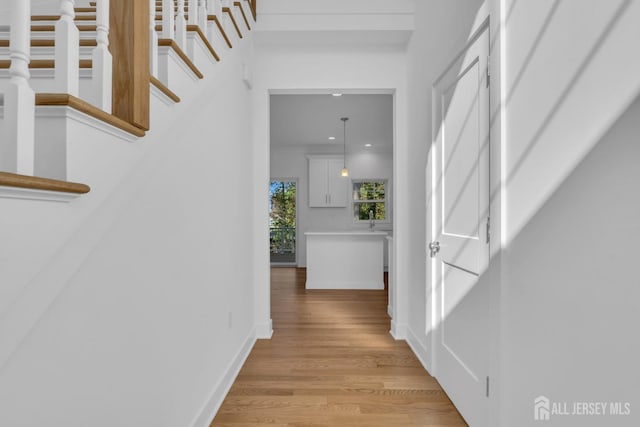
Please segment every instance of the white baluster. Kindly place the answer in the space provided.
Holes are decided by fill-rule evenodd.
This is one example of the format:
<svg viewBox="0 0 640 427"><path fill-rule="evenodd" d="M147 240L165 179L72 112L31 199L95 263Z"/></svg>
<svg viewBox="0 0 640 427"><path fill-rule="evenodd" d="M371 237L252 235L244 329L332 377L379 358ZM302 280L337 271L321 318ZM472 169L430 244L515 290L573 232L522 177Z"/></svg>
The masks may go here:
<svg viewBox="0 0 640 427"><path fill-rule="evenodd" d="M221 10L221 5L219 0L206 0L207 4L207 9L209 14L218 16L218 18L220 18Z"/></svg>
<svg viewBox="0 0 640 427"><path fill-rule="evenodd" d="M149 44L150 54L149 58L150 72L153 77L158 77L158 35L155 29L156 4L155 0L149 0L149 17L150 21L149 32Z"/></svg>
<svg viewBox="0 0 640 427"><path fill-rule="evenodd" d="M204 32L202 33L206 32L207 16L208 16L207 5L205 0L198 0L199 5L198 8L198 25L201 29Z"/></svg>
<svg viewBox="0 0 640 427"><path fill-rule="evenodd" d="M184 14L184 0L177 0L177 4L178 8L176 18L176 36L175 38L176 42L183 51L186 51L186 38L187 40L186 31L186 22Z"/></svg>
<svg viewBox="0 0 640 427"><path fill-rule="evenodd" d="M175 35L174 23L175 23L174 19L175 15L174 10L175 4L174 0L163 0L162 7L162 37L166 39L174 39ZM155 11L155 5L154 8Z"/></svg>
<svg viewBox="0 0 640 427"><path fill-rule="evenodd" d="M198 0L188 0L188 24L191 25L197 25L199 21L198 18Z"/></svg>
<svg viewBox="0 0 640 427"><path fill-rule="evenodd" d="M109 0L97 0L96 6L97 10L96 24L97 26L97 34L96 38L97 44L96 48L92 51L92 79L94 102L95 106L107 112L111 113L112 99L112 57L109 51L109 42L108 38L109 32Z"/></svg>
<svg viewBox="0 0 640 427"><path fill-rule="evenodd" d="M215 15L219 18L220 16L218 12L219 7L219 1L215 0L205 0L207 8L206 27L206 35L208 39L212 44L216 45L216 38L218 35L218 31L216 27L214 22L208 20L208 16Z"/></svg>
<svg viewBox="0 0 640 427"><path fill-rule="evenodd" d="M79 78L79 32L77 27L74 22L75 14L75 0L60 0L60 12L61 16L55 26L55 78L57 90L62 93L78 96Z"/></svg>
<svg viewBox="0 0 640 427"><path fill-rule="evenodd" d="M11 7L10 54L11 64L9 72L11 80L5 85L4 100L4 123L0 128L0 170L27 175L33 175L34 169L34 137L35 115L35 97L33 89L29 86L30 38L31 6L30 1L20 0L12 0Z"/></svg>

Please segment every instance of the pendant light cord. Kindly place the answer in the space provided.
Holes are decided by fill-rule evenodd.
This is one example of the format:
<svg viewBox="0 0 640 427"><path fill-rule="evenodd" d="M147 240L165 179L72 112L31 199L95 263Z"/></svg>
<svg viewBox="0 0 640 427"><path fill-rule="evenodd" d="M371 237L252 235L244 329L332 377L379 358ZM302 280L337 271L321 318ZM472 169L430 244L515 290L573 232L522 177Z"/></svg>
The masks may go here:
<svg viewBox="0 0 640 427"><path fill-rule="evenodd" d="M342 117L341 119L343 122L343 168L346 169L346 122L348 119L348 117Z"/></svg>

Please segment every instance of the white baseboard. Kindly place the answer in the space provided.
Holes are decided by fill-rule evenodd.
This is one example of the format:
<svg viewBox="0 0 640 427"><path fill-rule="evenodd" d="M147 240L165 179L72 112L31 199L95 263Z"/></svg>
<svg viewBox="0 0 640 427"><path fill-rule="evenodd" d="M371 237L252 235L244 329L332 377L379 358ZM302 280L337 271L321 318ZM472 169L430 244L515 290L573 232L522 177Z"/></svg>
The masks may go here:
<svg viewBox="0 0 640 427"><path fill-rule="evenodd" d="M390 333L395 340L404 340L406 339L406 335L407 325L403 323L402 324L392 319L391 322L391 328Z"/></svg>
<svg viewBox="0 0 640 427"><path fill-rule="evenodd" d="M192 427L208 427L218 411L244 363L251 351L256 341L256 332L254 328L250 332L242 346L227 368L224 377L216 384L196 418L191 424Z"/></svg>
<svg viewBox="0 0 640 427"><path fill-rule="evenodd" d="M406 330L407 334L406 340L409 346L412 350L425 369L432 375L430 360L430 356L428 351L426 347L422 344L413 331L409 326Z"/></svg>
<svg viewBox="0 0 640 427"><path fill-rule="evenodd" d="M270 318L269 321L256 324L255 329L255 335L256 339L271 339L273 334L272 321Z"/></svg>

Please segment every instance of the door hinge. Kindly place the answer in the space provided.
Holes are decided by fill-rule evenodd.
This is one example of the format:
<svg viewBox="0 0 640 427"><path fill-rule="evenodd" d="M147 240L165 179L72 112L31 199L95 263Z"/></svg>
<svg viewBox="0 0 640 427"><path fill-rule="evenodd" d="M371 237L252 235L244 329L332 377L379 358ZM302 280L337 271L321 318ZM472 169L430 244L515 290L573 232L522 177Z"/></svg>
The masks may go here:
<svg viewBox="0 0 640 427"><path fill-rule="evenodd" d="M491 232L490 231L490 217L487 217L486 228L486 242L487 244L490 243Z"/></svg>
<svg viewBox="0 0 640 427"><path fill-rule="evenodd" d="M486 397L489 397L490 393L490 380L488 375L486 378Z"/></svg>
<svg viewBox="0 0 640 427"><path fill-rule="evenodd" d="M490 68L490 56L487 56L486 75L486 86L489 87L490 85L490 79L491 75Z"/></svg>

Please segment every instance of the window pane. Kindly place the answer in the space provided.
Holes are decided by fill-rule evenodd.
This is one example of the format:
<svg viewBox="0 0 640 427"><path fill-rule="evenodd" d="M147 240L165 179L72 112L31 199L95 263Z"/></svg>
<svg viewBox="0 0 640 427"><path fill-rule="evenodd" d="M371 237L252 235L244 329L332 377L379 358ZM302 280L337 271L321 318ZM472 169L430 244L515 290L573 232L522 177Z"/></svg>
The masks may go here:
<svg viewBox="0 0 640 427"><path fill-rule="evenodd" d="M354 196L354 200L385 200L385 182L370 181L368 182L353 182Z"/></svg>
<svg viewBox="0 0 640 427"><path fill-rule="evenodd" d="M386 214L385 203L381 202L367 203L360 203L354 203L354 219L364 221L370 220L369 219L370 212L372 212L372 216L374 220L386 220Z"/></svg>

